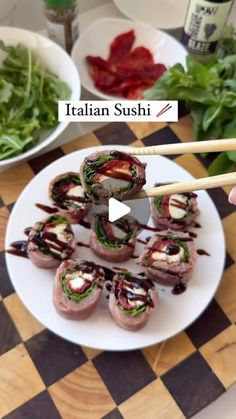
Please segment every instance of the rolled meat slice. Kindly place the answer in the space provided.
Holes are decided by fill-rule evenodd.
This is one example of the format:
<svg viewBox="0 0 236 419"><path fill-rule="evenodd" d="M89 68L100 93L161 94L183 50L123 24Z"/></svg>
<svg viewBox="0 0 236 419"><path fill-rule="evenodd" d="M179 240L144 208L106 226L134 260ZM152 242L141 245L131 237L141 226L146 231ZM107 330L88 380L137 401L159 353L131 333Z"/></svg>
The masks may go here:
<svg viewBox="0 0 236 419"><path fill-rule="evenodd" d="M69 319L83 320L91 315L100 299L105 279L105 275L103 269L95 263L83 260L67 260L62 262L57 270L53 290L53 300L55 308L59 314Z"/></svg>
<svg viewBox="0 0 236 419"><path fill-rule="evenodd" d="M69 222L66 218L58 214L53 214L42 221L36 223L29 233L27 247L27 253L32 262L39 268L53 268L58 267L63 260L71 257L75 249L74 235Z"/></svg>
<svg viewBox="0 0 236 419"><path fill-rule="evenodd" d="M169 230L167 231L162 231L151 238L137 262L137 263L146 268L146 273L149 278L163 285L174 286L180 284L186 284L192 276L192 272L196 261L196 252L193 240L188 233L178 232Z"/></svg>
<svg viewBox="0 0 236 419"><path fill-rule="evenodd" d="M139 231L139 228L135 219L130 216L123 217L115 222L111 223L109 221L107 211L102 213L98 213L94 215L91 225L90 248L101 258L111 262L122 262L128 260L133 255L135 246L136 238Z"/></svg>
<svg viewBox="0 0 236 419"><path fill-rule="evenodd" d="M123 152L113 150L108 152L103 151L92 154L86 158L81 166L80 175L82 184L85 190L94 201L102 204L107 202L109 198L113 197L120 200L127 199L142 188L146 181L145 169L146 165L138 160L138 159Z"/></svg>
<svg viewBox="0 0 236 419"><path fill-rule="evenodd" d="M119 272L114 276L113 283L109 299L109 310L116 323L123 328L133 331L139 330L140 328L144 327L155 309L157 304L157 292L153 283L150 279L134 276L128 272Z"/></svg>
<svg viewBox="0 0 236 419"><path fill-rule="evenodd" d="M191 226L194 222L199 213L197 202L197 194L190 192L191 193L171 194L172 195L159 196L151 199L151 206L152 218L155 226L163 230L169 229L179 231L183 230Z"/></svg>
<svg viewBox="0 0 236 419"><path fill-rule="evenodd" d="M85 192L81 184L79 173L73 172L66 172L56 177L50 182L49 187L49 197L61 215L66 217L72 225L80 222L87 214L91 206L88 196L86 196Z"/></svg>

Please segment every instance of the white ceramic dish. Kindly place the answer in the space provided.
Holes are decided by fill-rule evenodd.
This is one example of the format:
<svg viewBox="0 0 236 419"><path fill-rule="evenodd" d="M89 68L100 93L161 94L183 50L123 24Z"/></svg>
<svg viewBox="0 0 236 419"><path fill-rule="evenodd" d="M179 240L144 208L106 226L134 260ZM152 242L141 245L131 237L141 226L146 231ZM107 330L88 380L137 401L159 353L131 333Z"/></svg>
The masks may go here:
<svg viewBox="0 0 236 419"><path fill-rule="evenodd" d="M189 0L147 0L143 1L131 0L114 0L115 5L122 13L128 17L133 20L137 20L142 21L154 27L161 29L173 29L183 27Z"/></svg>
<svg viewBox="0 0 236 419"><path fill-rule="evenodd" d="M16 45L20 43L32 50L34 56L39 58L44 63L46 67L69 85L72 91L71 100L79 100L81 91L80 79L76 68L72 59L60 46L43 36L33 32L21 29L10 27L0 27L0 39L4 41L7 45ZM64 131L68 124L69 123L59 123L56 127L41 133L40 140L37 145L26 152L18 156L3 160L0 160L0 169L30 158L37 153L50 144ZM1 50L0 52L0 64L5 55Z"/></svg>
<svg viewBox="0 0 236 419"><path fill-rule="evenodd" d="M81 83L89 92L102 99L113 100L120 97L106 94L97 89L89 72L89 66L86 61L86 55L100 56L106 59L108 57L110 44L115 37L120 34L128 31L134 28L136 36L135 46L145 46L153 53L155 62L163 63L167 66L172 66L178 62L184 65L187 53L183 46L179 42L169 35L143 23L114 18L106 18L98 21L88 27L80 36L73 47L72 56L80 75Z"/></svg>
<svg viewBox="0 0 236 419"><path fill-rule="evenodd" d="M198 237L196 241L197 248L202 248L208 251L212 256L199 256L194 271L192 279L187 289L183 294L176 296L171 293L171 289L160 286L159 291L159 299L157 309L145 328L137 332L129 332L118 327L110 317L107 308L106 292L104 291L102 300L92 316L85 321L73 321L64 319L57 314L54 308L52 298L52 290L54 275L54 270L45 270L36 268L29 260L6 253L7 266L13 284L20 298L31 313L45 326L58 335L72 342L90 347L108 350L128 350L145 347L165 340L183 330L199 316L212 299L220 282L224 264L225 250L224 236L220 218L212 201L206 191L200 191L199 196L199 205L201 212L199 221L203 228L196 230ZM15 240L24 239L23 231L25 227L31 226L37 221L44 218L45 214L33 205L37 202L49 204L47 193L49 181L55 176L68 170L78 171L80 164L87 155L95 151L106 149L111 149L111 147L95 147L70 154L56 161L39 173L28 185L20 196L11 214L6 233L6 249ZM192 179L192 176L174 162L163 157L155 156L145 156L141 160L147 162L147 187L151 187L156 181L179 181ZM98 258L88 249L84 247L79 247L75 256L99 263L104 266L112 267L113 265ZM77 240L85 243L89 243L89 230L77 225L74 229L77 236ZM135 259L119 264L135 272L140 272L140 267L136 266ZM143 231L139 238L144 239L151 232ZM138 244L134 254L139 254L143 245ZM117 149L124 149L124 147L113 146Z"/></svg>

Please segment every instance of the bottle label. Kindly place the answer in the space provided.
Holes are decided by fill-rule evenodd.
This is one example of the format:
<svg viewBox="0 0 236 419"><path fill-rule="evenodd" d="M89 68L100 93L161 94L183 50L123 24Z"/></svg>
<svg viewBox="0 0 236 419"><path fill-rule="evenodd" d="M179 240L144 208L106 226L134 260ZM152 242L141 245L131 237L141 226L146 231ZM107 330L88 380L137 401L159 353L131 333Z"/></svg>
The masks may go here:
<svg viewBox="0 0 236 419"><path fill-rule="evenodd" d="M223 28L232 4L232 1L222 3L218 3L201 0L192 0L190 3L185 24L183 39L183 43L190 52L198 54L210 54L214 52L216 48L218 40L220 39Z"/></svg>

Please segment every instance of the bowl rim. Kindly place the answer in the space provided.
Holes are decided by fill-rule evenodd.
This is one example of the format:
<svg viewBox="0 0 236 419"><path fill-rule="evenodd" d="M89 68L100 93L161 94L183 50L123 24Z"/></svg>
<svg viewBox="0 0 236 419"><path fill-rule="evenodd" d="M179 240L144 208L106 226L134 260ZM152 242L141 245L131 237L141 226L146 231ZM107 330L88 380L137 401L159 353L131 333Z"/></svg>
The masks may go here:
<svg viewBox="0 0 236 419"><path fill-rule="evenodd" d="M183 21L182 23L175 24L174 26L169 24L170 25L167 24L163 26L156 26L153 24L146 22L148 21L142 21L141 19L141 22L145 23L153 27L163 31L168 30L175 30L183 28L185 19L186 12L186 8L188 5L188 0L184 0L186 1L186 4L184 8L183 6L183 2L176 0L176 5L181 6L182 4L183 10L184 12L185 10ZM123 5L120 5L119 0L114 0L114 3L118 10L125 16L129 19L135 21L137 21L136 20L135 16L128 12L124 9ZM168 5L171 6L171 4Z"/></svg>
<svg viewBox="0 0 236 419"><path fill-rule="evenodd" d="M112 22L125 23L130 27L143 27L144 30L147 29L159 34L160 35L165 37L169 41L174 42L177 46L183 50L183 54L187 57L187 52L183 45L176 39L171 35L160 29L154 27L144 22L135 20L133 21L129 19L116 17L104 17L106 18L101 18L92 23L81 33L79 37L76 41L73 47L71 52L71 56L77 68L79 73L79 61L76 60L76 55L80 48L80 44L86 42L86 37L88 32L89 32L98 26L102 26L100 25L106 23L112 24ZM80 77L81 84L86 90L94 95L99 98L107 100L125 100L120 96L110 95L106 94L99 90L93 85L90 86L83 78L81 74Z"/></svg>
<svg viewBox="0 0 236 419"><path fill-rule="evenodd" d="M73 73L73 79L76 80L74 89L69 100L80 100L81 94L81 82L78 70L71 56L59 45L55 42L50 39L46 36L36 32L26 29L17 27L5 26L0 26L0 39L1 37L1 33L8 32L12 33L12 31L23 34L26 34L42 40L42 41L55 48L62 53L68 56ZM27 151L17 156L8 159L0 160L0 169L4 168L21 162L27 160L41 151L59 137L69 124L69 122L58 122L57 126L53 130L51 134L44 140L33 147Z"/></svg>

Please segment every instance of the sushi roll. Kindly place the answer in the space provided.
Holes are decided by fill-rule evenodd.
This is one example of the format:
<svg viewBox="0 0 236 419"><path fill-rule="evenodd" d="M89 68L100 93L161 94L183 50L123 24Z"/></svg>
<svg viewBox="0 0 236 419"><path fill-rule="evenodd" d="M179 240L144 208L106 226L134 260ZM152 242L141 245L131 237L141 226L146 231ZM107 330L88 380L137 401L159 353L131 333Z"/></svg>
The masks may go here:
<svg viewBox="0 0 236 419"><path fill-rule="evenodd" d="M85 319L91 315L100 299L105 279L105 275L103 269L95 263L83 260L67 260L62 262L57 270L53 290L53 299L54 305L58 313L69 319L81 320Z"/></svg>
<svg viewBox="0 0 236 419"><path fill-rule="evenodd" d="M101 204L106 204L109 198L113 197L120 200L128 199L130 197L136 192L140 190L146 182L145 169L146 165L139 161L138 159L123 152L117 151L100 151L102 152L93 153L84 160L80 170L80 175L82 184L85 190L94 201Z"/></svg>
<svg viewBox="0 0 236 419"><path fill-rule="evenodd" d="M71 224L75 224L80 222L87 214L90 208L91 204L82 187L79 174L74 172L66 172L66 173L59 175L53 179L50 183L49 188L49 197L61 215L67 218Z"/></svg>
<svg viewBox="0 0 236 419"><path fill-rule="evenodd" d="M196 260L196 252L193 240L188 233L169 231L162 231L151 238L137 262L146 268L146 273L149 278L163 285L174 286L180 284L186 284L191 277Z"/></svg>
<svg viewBox="0 0 236 419"><path fill-rule="evenodd" d="M197 202L197 194L190 192L192 193L170 194L172 195L159 196L151 199L151 208L152 218L155 226L163 230L169 229L178 231L179 230L183 230L191 226L194 222L199 213Z"/></svg>
<svg viewBox="0 0 236 419"><path fill-rule="evenodd" d="M41 221L36 223L30 231L28 238L27 249L28 256L35 265L40 268L53 268L58 267L63 260L71 257L75 249L74 234L67 219L58 214L54 214Z"/></svg>
<svg viewBox="0 0 236 419"><path fill-rule="evenodd" d="M126 329L133 331L139 330L141 328L146 324L156 307L157 303L157 292L153 283L150 279L137 277L128 272L122 272L116 274L114 277L110 295L109 298L109 310L111 315L118 325Z"/></svg>
<svg viewBox="0 0 236 419"><path fill-rule="evenodd" d="M134 218L129 216L123 217L115 222L111 223L108 219L108 212L95 214L91 225L90 248L101 258L111 262L122 262L128 260L133 254L137 235L139 231L139 228Z"/></svg>

